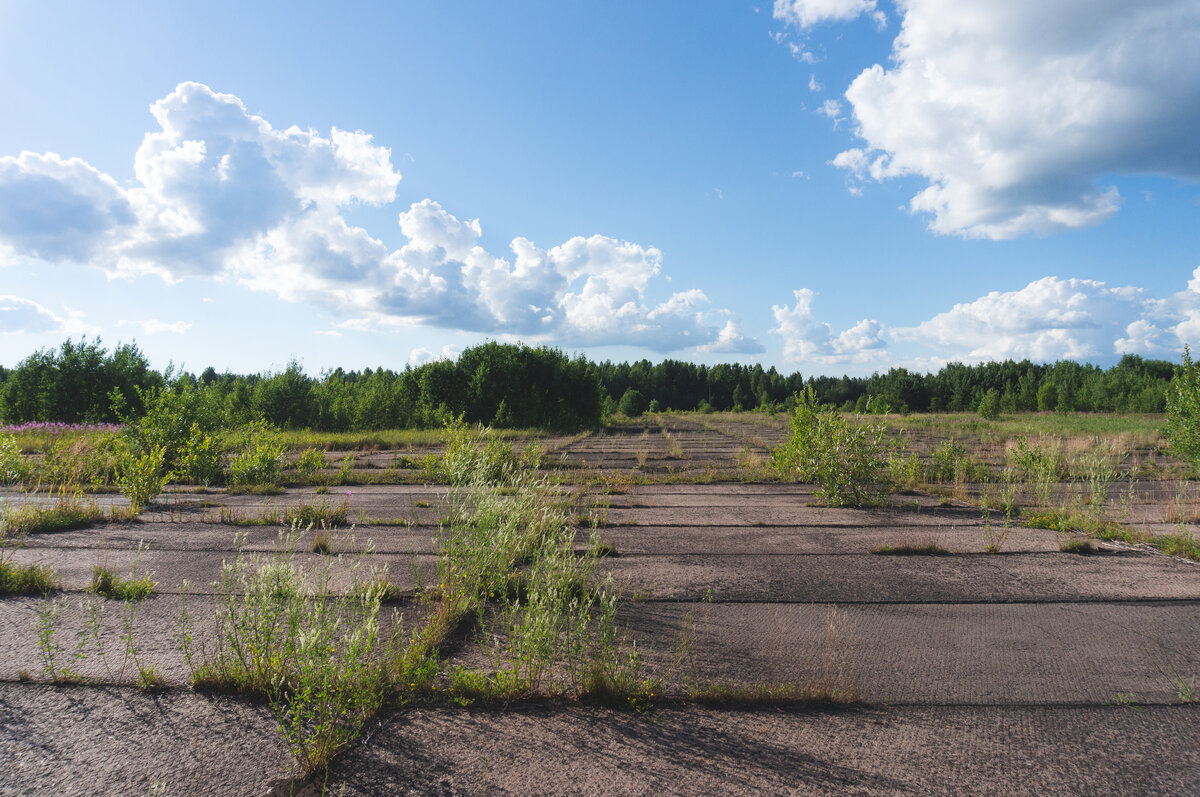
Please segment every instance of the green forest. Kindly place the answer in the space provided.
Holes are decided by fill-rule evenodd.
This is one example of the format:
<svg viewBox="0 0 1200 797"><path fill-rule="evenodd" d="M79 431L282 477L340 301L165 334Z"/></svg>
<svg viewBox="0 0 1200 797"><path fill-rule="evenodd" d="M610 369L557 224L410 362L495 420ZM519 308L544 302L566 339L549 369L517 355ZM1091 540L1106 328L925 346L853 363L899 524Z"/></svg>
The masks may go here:
<svg viewBox="0 0 1200 797"><path fill-rule="evenodd" d="M150 389L196 392L207 408L231 427L261 418L280 428L343 431L437 427L454 417L499 427L573 430L598 426L610 412L783 410L793 406L796 394L810 385L820 403L850 412L905 412L969 411L984 414L1047 411L1159 413L1165 410L1166 390L1180 365L1128 355L1108 369L1067 361L1045 364L1009 361L970 365L951 363L935 373L918 374L899 367L867 377L786 375L760 365L721 364L710 366L674 360L599 363L552 348L490 342L464 350L456 361L443 360L403 369L332 370L313 378L294 361L281 371L252 374L218 373L211 367L198 374L170 369L155 371L135 344L120 344L110 351L98 340L82 339L32 353L12 369L0 367L0 424L15 425L30 422L105 423L144 412L143 398Z"/></svg>

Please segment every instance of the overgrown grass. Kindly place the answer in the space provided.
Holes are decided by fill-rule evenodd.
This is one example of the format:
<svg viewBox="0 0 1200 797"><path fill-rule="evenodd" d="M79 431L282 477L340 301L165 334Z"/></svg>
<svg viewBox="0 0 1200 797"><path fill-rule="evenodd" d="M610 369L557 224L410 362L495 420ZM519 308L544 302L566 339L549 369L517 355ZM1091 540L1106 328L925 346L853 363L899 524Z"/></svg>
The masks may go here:
<svg viewBox="0 0 1200 797"><path fill-rule="evenodd" d="M1059 548L1060 552L1084 555L1095 553L1096 550L1090 541L1086 539L1072 538L1066 538L1059 541Z"/></svg>
<svg viewBox="0 0 1200 797"><path fill-rule="evenodd" d="M364 723L383 706L388 688L412 676L399 635L380 635L380 611L386 584L375 571L362 572L348 596L335 591L331 561L306 577L295 558L298 541L309 529L296 524L281 535L280 551L272 555L241 554L223 567L221 578L215 585L219 602L216 637L197 651L192 635L191 617L185 606L177 639L198 687L265 696L279 716L281 731L297 759L310 772L325 766L361 729Z"/></svg>
<svg viewBox="0 0 1200 797"><path fill-rule="evenodd" d="M399 429L347 432L326 432L307 430L282 431L282 438L289 451L301 451L310 447L332 451L349 451L366 452L407 448L430 448L440 446L444 441L444 429ZM496 429L493 433L499 438L506 440L527 440L543 435L545 431L536 429Z"/></svg>
<svg viewBox="0 0 1200 797"><path fill-rule="evenodd" d="M914 542L908 543L886 544L871 548L870 553L878 555L923 556L941 556L950 555L950 551L936 542Z"/></svg>
<svg viewBox="0 0 1200 797"><path fill-rule="evenodd" d="M92 499L85 499L81 492L61 490L48 493L49 504L27 502L20 506L6 504L0 508L0 519L12 534L61 531L79 528L110 520L126 520L134 515L118 507L111 507L107 512Z"/></svg>
<svg viewBox="0 0 1200 797"><path fill-rule="evenodd" d="M148 548L140 542L136 559L129 577L123 577L111 568L98 565L93 570L93 576L87 591L112 599L127 601L142 601L153 593L156 583L148 576L140 574L141 555Z"/></svg>
<svg viewBox="0 0 1200 797"><path fill-rule="evenodd" d="M1044 529L1065 533L1084 534L1099 540L1120 542L1130 545L1145 545L1155 549L1166 555L1200 561L1200 541L1189 531L1182 531L1172 534L1158 534L1125 526L1078 510L1060 509L1038 512L1030 516L1024 523L1026 527Z"/></svg>
<svg viewBox="0 0 1200 797"><path fill-rule="evenodd" d="M850 704L858 701L858 692L852 686L846 687L834 686L828 688L821 684L803 684L787 683L781 684L725 682L692 687L686 695L689 701L704 705L725 706L732 705L747 706L827 703L838 704Z"/></svg>
<svg viewBox="0 0 1200 797"><path fill-rule="evenodd" d="M48 567L35 564L19 565L14 563L6 557L0 557L0 595L25 595L46 594L56 589L58 585L53 570Z"/></svg>

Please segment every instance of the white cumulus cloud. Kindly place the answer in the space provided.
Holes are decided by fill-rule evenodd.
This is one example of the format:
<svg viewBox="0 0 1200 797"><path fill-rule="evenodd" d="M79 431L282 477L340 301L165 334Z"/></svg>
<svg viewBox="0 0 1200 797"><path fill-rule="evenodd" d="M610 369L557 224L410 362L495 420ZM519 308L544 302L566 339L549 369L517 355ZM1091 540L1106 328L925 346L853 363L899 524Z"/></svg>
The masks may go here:
<svg viewBox="0 0 1200 797"><path fill-rule="evenodd" d="M735 319L729 319L719 333L716 340L711 343L699 347L701 351L723 354L757 354L765 352L765 348L757 338L746 336L743 331L740 322Z"/></svg>
<svg viewBox="0 0 1200 797"><path fill-rule="evenodd" d="M1034 281L1018 291L992 292L971 302L959 304L914 327L894 328L890 331L895 340L919 343L955 360L976 361L1013 359L1106 361L1126 353L1159 356L1174 354L1176 340L1188 318L1189 306L1196 309L1196 318L1200 318L1200 294L1190 289L1165 300L1156 300L1137 287L1112 287L1101 281L1048 277Z"/></svg>
<svg viewBox="0 0 1200 797"><path fill-rule="evenodd" d="M294 126L281 130L248 111L240 99L197 83L184 83L150 107L159 129L146 134L134 156L135 182L126 188L81 160L51 154L0 158L0 259L34 258L53 263L89 263L118 278L157 275L167 281L217 276L291 301L318 304L369 328L418 324L584 345L623 343L664 351L719 342L721 312L697 289L674 292L664 300L651 299L663 281L661 252L655 248L600 235L574 238L547 249L519 236L502 255L482 248L480 220L458 218L431 198L411 204L397 219L407 243L394 251L365 229L348 223L342 213L349 205L392 203L401 176L392 165L390 150L365 133L332 129L328 135Z"/></svg>
<svg viewBox="0 0 1200 797"><path fill-rule="evenodd" d="M793 290L794 306L776 305L772 309L777 326L769 331L783 338L783 352L785 359L794 362L806 362L824 365L859 364L881 361L887 345L883 336L885 327L877 320L863 319L853 326L836 334L829 323L816 321L812 311L812 303L816 295L812 290L806 288Z"/></svg>
<svg viewBox="0 0 1200 797"><path fill-rule="evenodd" d="M856 182L914 176L928 183L910 202L911 211L931 216L930 227L936 233L996 239L1088 226L1110 218L1120 207L1119 191L1109 183L1112 174L1164 175L1191 181L1200 178L1200 150L1195 141L1200 123L1200 5L1193 0L1059 0L1012 0L1002 3L965 3L954 0L904 0L897 5L904 20L888 67L876 65L863 71L845 92L863 146L839 154L833 163L848 170ZM803 2L780 3L797 25L842 18Z"/></svg>

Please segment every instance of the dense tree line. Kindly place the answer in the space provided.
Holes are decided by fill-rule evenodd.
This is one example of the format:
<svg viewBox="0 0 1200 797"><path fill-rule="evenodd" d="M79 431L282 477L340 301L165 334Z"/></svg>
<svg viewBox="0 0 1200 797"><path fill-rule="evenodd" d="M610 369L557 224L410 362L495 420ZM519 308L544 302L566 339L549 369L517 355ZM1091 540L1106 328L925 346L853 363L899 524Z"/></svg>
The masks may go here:
<svg viewBox="0 0 1200 797"><path fill-rule="evenodd" d="M119 346L110 354L96 341L65 342L59 351L42 350L25 359L0 382L0 422L8 424L30 421L114 422L119 419L111 401L114 389L122 395L129 414L136 418L143 409L139 390L169 385L174 390L199 392L207 408L228 428L261 418L281 428L311 428L329 431L436 427L455 416L495 426L576 429L598 425L603 417L604 399L595 366L582 358L570 358L555 349L489 343L465 350L456 361L439 361L395 371L382 368L351 371L336 369L314 379L293 361L282 372L246 375L219 373L210 367L199 375L153 372L135 345Z"/></svg>
<svg viewBox="0 0 1200 797"><path fill-rule="evenodd" d="M113 405L114 390L131 417L143 411L142 392L154 387L198 392L214 415L231 427L260 417L282 428L311 428L330 431L437 427L453 416L496 426L577 429L598 425L606 413L619 407L656 410L728 410L787 407L809 385L820 403L848 410L939 411L979 411L982 404L1004 412L1043 411L1163 412L1168 385L1179 367L1173 363L1128 355L1110 369L1067 361L1050 364L1008 361L970 366L954 362L929 375L897 368L867 377L804 377L757 365L721 364L710 366L674 360L594 363L550 348L488 343L465 350L456 361L438 361L397 371L383 368L349 372L339 368L312 378L294 361L281 372L244 375L219 373L210 367L200 374L153 371L136 345L119 345L112 352L87 339L34 353L11 370L0 368L0 424L31 421L108 422L119 420Z"/></svg>
<svg viewBox="0 0 1200 797"><path fill-rule="evenodd" d="M599 366L602 384L609 395L618 398L631 388L661 408L735 410L783 404L810 383L820 403L848 410L866 411L870 406L900 411L975 411L992 390L1002 412L1059 411L1164 412L1166 388L1179 367L1173 363L1127 355L1110 369L1068 361L1045 364L1010 360L970 366L954 362L931 374L918 374L899 367L867 377L819 376L804 380L799 373L784 376L771 367L720 364L712 367L668 360L655 366L644 360L632 364L604 362Z"/></svg>

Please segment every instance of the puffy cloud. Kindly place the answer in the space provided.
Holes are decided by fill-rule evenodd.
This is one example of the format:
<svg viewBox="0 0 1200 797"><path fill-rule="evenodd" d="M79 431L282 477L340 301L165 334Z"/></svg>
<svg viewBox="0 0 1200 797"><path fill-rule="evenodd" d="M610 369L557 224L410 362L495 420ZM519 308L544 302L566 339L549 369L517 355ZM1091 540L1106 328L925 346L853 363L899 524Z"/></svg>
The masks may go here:
<svg viewBox="0 0 1200 797"><path fill-rule="evenodd" d="M1004 3L963 3L952 0L905 0L898 5L904 19L889 68L877 65L863 71L845 91L864 147L845 151L832 161L859 181L918 176L929 184L911 199L911 211L931 214L930 228L938 233L997 239L1085 226L1104 221L1117 211L1121 200L1116 188L1103 183L1112 174L1157 174L1192 180L1200 178L1200 150L1194 141L1200 117L1200 5L1191 0L1130 3L1123 0L1016 0ZM796 24L842 17L794 8L798 3L781 3Z"/></svg>
<svg viewBox="0 0 1200 797"><path fill-rule="evenodd" d="M950 358L971 361L1018 359L1045 361L1068 359L1102 361L1124 353L1163 354L1167 332L1156 324L1154 318L1165 319L1158 302L1148 297L1142 289L1131 287L1110 287L1103 282L1081 279L1062 279L1052 276L1036 280L1018 291L992 292L972 302L960 304L914 327L892 329L894 339L920 343L946 353Z"/></svg>
<svg viewBox="0 0 1200 797"><path fill-rule="evenodd" d="M817 113L823 115L836 122L842 116L842 106L837 100L829 99L823 102L822 106L818 109Z"/></svg>
<svg viewBox="0 0 1200 797"><path fill-rule="evenodd" d="M806 288L793 291L795 306L779 305L772 307L777 326L769 331L783 338L783 352L785 359L795 362L810 362L826 365L875 362L882 358L887 345L883 337L884 327L879 321L863 319L852 327L835 335L830 323L815 321L812 311L812 303L816 293Z"/></svg>
<svg viewBox="0 0 1200 797"><path fill-rule="evenodd" d="M729 319L719 333L716 340L709 344L698 347L701 351L724 354L757 354L765 352L765 348L757 338L744 336L740 322L735 319Z"/></svg>
<svg viewBox="0 0 1200 797"><path fill-rule="evenodd" d="M849 21L863 15L871 15L878 25L886 22L886 16L876 8L876 0L775 0L773 12L774 18L802 29L810 28L820 23L830 21Z"/></svg>
<svg viewBox="0 0 1200 797"><path fill-rule="evenodd" d="M422 347L416 348L411 351L409 357L409 361L412 365L416 366L437 360L455 360L461 353L461 347L451 344L447 344L442 347L440 354L436 354L430 350Z"/></svg>
<svg viewBox="0 0 1200 797"><path fill-rule="evenodd" d="M0 240L6 244L7 256L25 255L48 260L85 261L111 243L114 235L135 222L132 207L116 181L77 158L65 159L51 153L41 155L23 151L18 157L0 157Z"/></svg>
<svg viewBox="0 0 1200 797"><path fill-rule="evenodd" d="M604 236L576 237L546 250L519 236L510 245L511 257L492 255L481 246L482 227L478 219L460 220L432 199L414 203L397 217L407 244L394 251L366 230L349 224L341 213L347 205L392 203L401 176L392 166L390 150L375 144L370 134L333 129L328 136L296 127L278 131L264 118L249 113L240 99L196 83L184 83L150 107L159 129L145 135L134 157L135 184L127 189L80 160L31 153L0 159L0 258L32 257L51 262L88 262L122 278L154 273L169 282L192 277L220 277L293 301L316 304L372 327L419 324L585 345L624 343L665 351L717 342L719 327L708 320L707 298L698 290L684 290L656 303L649 298L663 267L658 249Z"/></svg>

